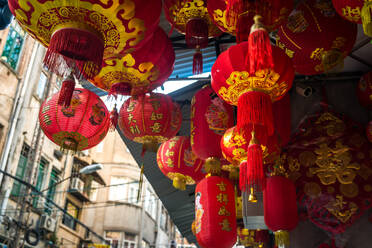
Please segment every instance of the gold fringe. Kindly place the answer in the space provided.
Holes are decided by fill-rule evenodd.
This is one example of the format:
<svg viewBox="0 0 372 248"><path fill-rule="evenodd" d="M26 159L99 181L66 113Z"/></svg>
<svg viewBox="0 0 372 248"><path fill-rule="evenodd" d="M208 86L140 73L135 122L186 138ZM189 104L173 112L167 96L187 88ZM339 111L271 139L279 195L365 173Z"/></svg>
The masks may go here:
<svg viewBox="0 0 372 248"><path fill-rule="evenodd" d="M365 1L364 5L361 11L361 16L364 32L367 36L372 37L372 1Z"/></svg>
<svg viewBox="0 0 372 248"><path fill-rule="evenodd" d="M290 243L290 236L288 231L282 230L278 230L280 231L275 232L275 245L278 247L285 246L283 247L288 247Z"/></svg>

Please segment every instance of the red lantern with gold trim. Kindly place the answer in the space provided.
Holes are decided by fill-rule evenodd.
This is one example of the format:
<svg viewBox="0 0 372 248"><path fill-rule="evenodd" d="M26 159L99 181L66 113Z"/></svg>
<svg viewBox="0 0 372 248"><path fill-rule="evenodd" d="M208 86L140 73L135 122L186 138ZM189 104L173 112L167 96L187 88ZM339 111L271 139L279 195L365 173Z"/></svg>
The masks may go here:
<svg viewBox="0 0 372 248"><path fill-rule="evenodd" d="M18 0L9 0L9 8L22 27L35 39L48 48L43 63L46 68L62 77L71 76L62 85L59 103L69 106L75 85L72 75L81 78L91 79L99 73L102 67L103 58L110 57L121 53L125 54L129 49L133 49L142 45L141 43L146 41L156 29L159 22L161 10L161 1L132 0L124 1L114 0L107 3L96 0L67 0L63 1L41 0L31 0L26 2Z"/></svg>
<svg viewBox="0 0 372 248"><path fill-rule="evenodd" d="M351 22L359 24L363 24L364 32L367 35L371 37L372 35L372 20L371 15L372 5L371 1L365 0L332 0L333 5L338 14L345 19Z"/></svg>
<svg viewBox="0 0 372 248"><path fill-rule="evenodd" d="M286 177L277 175L277 176L268 177L267 181L266 188L263 193L264 203L264 216L267 227L271 230L275 232L276 246L280 247L284 245L289 246L289 234L288 232L296 227L299 221L298 216L296 196L296 189L294 183Z"/></svg>
<svg viewBox="0 0 372 248"><path fill-rule="evenodd" d="M221 164L220 160L222 156L220 145L220 141L225 131L230 127L234 125L234 116L233 107L226 103L216 95L210 86L206 86L195 94L192 100L191 107L191 144L193 152L201 159L206 160L205 164L205 168L208 173L212 172L217 173L220 171Z"/></svg>
<svg viewBox="0 0 372 248"><path fill-rule="evenodd" d="M249 181L241 185L243 191L248 186L260 191L264 186L265 182L264 178L258 178L258 175L264 175L262 166L262 151L260 144L266 145L268 137L274 134L274 127L272 109L272 102L280 99L291 87L294 76L294 72L291 61L279 48L272 46L273 69L268 68L255 71L251 74L250 59L246 60L249 56L248 51L248 42L244 42L229 48L219 56L212 68L212 87L219 96L227 102L234 105L238 105L238 118L237 129L242 130L243 136L250 143L247 148L248 165L244 165L254 167L249 170L241 170L240 174L249 171L257 175L241 176L244 178L256 178L255 182ZM257 134L251 140L251 132Z"/></svg>
<svg viewBox="0 0 372 248"><path fill-rule="evenodd" d="M173 186L178 189L185 190L187 185L195 184L196 183L203 179L206 174L203 171L203 160L199 159L192 151L189 137L185 136L177 136L172 138L167 141L162 143L158 150L157 155L157 162L159 167L163 174L173 181Z"/></svg>
<svg viewBox="0 0 372 248"><path fill-rule="evenodd" d="M153 34L151 39L145 43L142 47L120 58L114 57L104 59L103 67L100 73L92 80L89 81L99 88L108 92L112 95L137 95L147 93L163 84L171 74L173 70L175 58L175 54L171 42L163 30L159 27Z"/></svg>
<svg viewBox="0 0 372 248"><path fill-rule="evenodd" d="M307 2L301 2L288 18L287 22L280 27L278 33L277 45L287 53L292 59L296 72L306 75L320 74L329 71L342 63L344 59L349 53L353 47L356 39L357 31L357 25L343 20L335 11L330 1L321 1L311 0ZM318 37L316 40L312 37Z"/></svg>
<svg viewBox="0 0 372 248"><path fill-rule="evenodd" d="M66 107L58 105L58 92L43 102L40 109L39 116L40 127L48 138L64 150L80 151L88 149L96 145L102 141L107 134L110 124L110 120L109 113L105 105L97 95L85 89L75 89L70 107Z"/></svg>
<svg viewBox="0 0 372 248"><path fill-rule="evenodd" d="M181 33L186 35L185 39L188 47L196 49L196 53L194 54L193 65L193 74L199 74L203 73L202 53L200 49L204 48L208 46L209 38L217 37L222 33L213 23L207 11L207 1L203 0L164 0L164 11L166 18L173 28L175 28Z"/></svg>
<svg viewBox="0 0 372 248"><path fill-rule="evenodd" d="M215 24L224 32L226 32L236 36L239 43L247 40L250 32L250 28L253 23L253 17L260 14L263 18L263 23L268 30L270 31L274 30L285 21L293 8L293 0L253 1L240 0L236 1L214 0L208 0L208 11Z"/></svg>
<svg viewBox="0 0 372 248"><path fill-rule="evenodd" d="M246 151L248 144L246 140L243 136L243 134L236 129L236 126L233 127L228 129L224 134L222 139L221 140L220 145L222 153L225 159L234 165L238 167L239 166L241 162L245 161L247 159L247 155Z"/></svg>
<svg viewBox="0 0 372 248"><path fill-rule="evenodd" d="M118 123L120 129L127 138L136 142L143 143L146 150L150 149L156 152L157 144L164 142L177 134L180 128L182 117L178 104L174 103L170 97L166 95L158 93L152 93L136 97L132 97L125 101L120 110Z"/></svg>
<svg viewBox="0 0 372 248"><path fill-rule="evenodd" d="M357 94L358 98L360 104L369 109L372 110L372 71L363 75L360 80L358 84L357 90Z"/></svg>
<svg viewBox="0 0 372 248"><path fill-rule="evenodd" d="M197 241L205 248L224 248L231 247L236 243L237 237L237 233L235 209L235 201L234 188L230 181L224 178L216 176L207 177L197 184L195 192L195 228Z"/></svg>

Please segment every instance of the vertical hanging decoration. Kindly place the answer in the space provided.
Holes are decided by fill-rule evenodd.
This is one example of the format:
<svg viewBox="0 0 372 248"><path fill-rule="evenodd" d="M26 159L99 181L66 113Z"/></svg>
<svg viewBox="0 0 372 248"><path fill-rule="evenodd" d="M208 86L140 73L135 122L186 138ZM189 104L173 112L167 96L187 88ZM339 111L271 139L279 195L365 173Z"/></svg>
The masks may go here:
<svg viewBox="0 0 372 248"><path fill-rule="evenodd" d="M187 185L198 183L206 175L203 169L203 165L204 161L198 158L193 152L191 148L190 141L189 137L185 136L176 136L161 144L158 150L157 155L157 162L159 167L163 174L173 181L173 186L180 190L185 190Z"/></svg>
<svg viewBox="0 0 372 248"><path fill-rule="evenodd" d="M369 109L370 110L372 110L372 71L369 72L363 75L359 81L357 89L357 94L359 102L361 105Z"/></svg>
<svg viewBox="0 0 372 248"><path fill-rule="evenodd" d="M177 103L173 102L171 98L167 95L156 93L152 93L136 97L132 97L125 101L120 110L119 115L118 125L122 133L129 139L143 144L144 151L149 150L156 152L158 144L166 141L176 135L180 128L182 120L182 117L180 109Z"/></svg>
<svg viewBox="0 0 372 248"><path fill-rule="evenodd" d="M129 95L134 96L148 93L154 89L162 85L171 74L173 70L175 59L175 53L170 40L162 29L159 26L154 32L149 40L140 48L121 57L111 57L103 59L103 67L99 74L89 81L99 88L107 92L111 95L115 97L118 95Z"/></svg>
<svg viewBox="0 0 372 248"><path fill-rule="evenodd" d="M221 164L220 160L222 156L220 145L221 138L225 131L234 124L233 107L227 104L215 94L213 90L210 86L206 86L195 94L191 103L191 144L193 152L201 159L205 160L205 170L209 173L214 173L218 174L221 168Z"/></svg>
<svg viewBox="0 0 372 248"><path fill-rule="evenodd" d="M341 66L342 67L344 58L350 53L355 43L357 32L357 25L349 22L343 19L337 14L332 5L331 1L322 1L322 3L316 0L310 0L306 2L302 1L290 15L285 23L281 25L278 31L277 46L287 53L292 59L295 70L299 73L305 75L312 75L324 73ZM318 37L316 40L312 37Z"/></svg>
<svg viewBox="0 0 372 248"><path fill-rule="evenodd" d="M110 126L110 122L109 113L105 105L97 95L85 89L75 89L72 98L71 105L68 107L58 105L58 93L55 94L42 103L39 114L39 118L40 126L44 133L51 141L60 146L62 150L82 151L90 148L96 145L102 141L106 135Z"/></svg>
<svg viewBox="0 0 372 248"><path fill-rule="evenodd" d="M101 70L103 58L126 52L142 45L158 26L161 10L161 0L156 0L149 2L145 0L130 0L122 1L116 0L106 3L96 0L76 0L56 1L48 0L44 1L38 0L31 0L26 2L17 0L9 0L9 8L22 27L34 38L48 48L43 63L46 68L62 77L66 77L71 73L78 78L92 79ZM71 80L67 80L62 86L62 98L59 102L69 106L68 100L72 94L74 86Z"/></svg>
<svg viewBox="0 0 372 248"><path fill-rule="evenodd" d="M213 23L209 16L207 9L207 0L164 0L164 11L166 18L173 28L177 29L180 33L185 34L186 45L190 48L196 49L193 60L193 74L199 74L203 73L203 59L201 49L208 46L209 38L217 37L222 33Z"/></svg>
<svg viewBox="0 0 372 248"><path fill-rule="evenodd" d="M222 248L231 247L236 243L237 237L237 233L235 207L234 188L230 181L218 176L211 176L205 178L197 184L195 191L195 228L197 241L204 248Z"/></svg>
<svg viewBox="0 0 372 248"><path fill-rule="evenodd" d="M268 178L266 188L263 193L264 199L264 216L267 227L275 233L275 242L276 246L280 247L285 246L289 246L289 231L293 229L297 226L298 220L297 204L296 199L296 189L294 183L284 176L276 175Z"/></svg>
<svg viewBox="0 0 372 248"><path fill-rule="evenodd" d="M227 1L223 0L208 0L208 11L214 23L224 32L230 33L235 36L238 43L248 40L248 37L250 32L250 28L253 24L253 17L257 15L262 16L262 22L268 31L272 31L282 24L288 16L293 8L294 1L290 0L252 0L254 1L246 0L231 0Z"/></svg>
<svg viewBox="0 0 372 248"><path fill-rule="evenodd" d="M219 56L212 68L212 87L218 95L228 103L238 106L238 116L237 129L248 142L247 153L247 163L243 163L240 167L240 177L247 180L245 182L241 181L241 185L244 189L251 188L259 190L264 188L265 180L259 175L263 175L262 152L259 145L267 145L268 137L274 134L274 127L272 109L272 101L278 101L291 88L294 75L294 71L290 58L285 53L275 46L271 46L273 62L273 68L260 69L252 73L250 71L250 60L246 60L249 55L248 42L243 42L239 44L231 47ZM249 175L243 175L244 172L253 173ZM255 139L250 139L254 133Z"/></svg>

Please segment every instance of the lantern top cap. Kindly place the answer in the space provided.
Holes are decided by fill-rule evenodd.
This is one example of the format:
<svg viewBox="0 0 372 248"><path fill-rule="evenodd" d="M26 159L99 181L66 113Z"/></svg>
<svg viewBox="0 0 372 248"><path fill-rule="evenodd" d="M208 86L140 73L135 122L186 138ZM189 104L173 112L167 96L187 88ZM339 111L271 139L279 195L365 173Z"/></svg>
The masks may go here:
<svg viewBox="0 0 372 248"><path fill-rule="evenodd" d="M255 15L253 19L254 19L254 24L252 25L250 33L252 33L259 30L266 30L264 24L262 22L263 17L260 15Z"/></svg>

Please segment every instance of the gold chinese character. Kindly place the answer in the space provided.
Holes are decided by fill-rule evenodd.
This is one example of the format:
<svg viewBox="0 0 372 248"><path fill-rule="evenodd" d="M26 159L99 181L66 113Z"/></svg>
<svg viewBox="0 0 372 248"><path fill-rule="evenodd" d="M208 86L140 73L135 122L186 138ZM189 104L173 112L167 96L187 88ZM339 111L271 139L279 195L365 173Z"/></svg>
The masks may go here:
<svg viewBox="0 0 372 248"><path fill-rule="evenodd" d="M226 191L226 185L222 180L221 183L217 184L218 188L219 186L220 191Z"/></svg>
<svg viewBox="0 0 372 248"><path fill-rule="evenodd" d="M332 48L335 49L340 49L345 45L346 41L347 40L343 37L338 37L333 41L332 46Z"/></svg>
<svg viewBox="0 0 372 248"><path fill-rule="evenodd" d="M219 193L216 197L218 202L226 204L228 203L228 196L227 194Z"/></svg>
<svg viewBox="0 0 372 248"><path fill-rule="evenodd" d="M140 134L140 131L137 125L133 126L132 127L131 125L130 130L132 134L138 133L136 134Z"/></svg>
<svg viewBox="0 0 372 248"><path fill-rule="evenodd" d="M174 167L174 164L172 159L170 158L168 158L166 164L167 162L168 167Z"/></svg>
<svg viewBox="0 0 372 248"><path fill-rule="evenodd" d="M222 227L221 229L225 231L231 231L230 222L229 223L228 219L225 218L221 223L220 221L219 225L223 226Z"/></svg>
<svg viewBox="0 0 372 248"><path fill-rule="evenodd" d="M169 150L167 150L165 154L165 155L169 157L170 156L174 156L174 152Z"/></svg>
<svg viewBox="0 0 372 248"><path fill-rule="evenodd" d="M277 41L277 46L282 49L284 50L285 48L285 44L279 41Z"/></svg>
<svg viewBox="0 0 372 248"><path fill-rule="evenodd" d="M223 207L220 207L218 214L218 215L223 216L230 216L230 212L227 210L225 206L221 206Z"/></svg>
<svg viewBox="0 0 372 248"><path fill-rule="evenodd" d="M169 148L173 148L175 146L176 142L174 141L170 141L169 144Z"/></svg>
<svg viewBox="0 0 372 248"><path fill-rule="evenodd" d="M324 48L316 48L312 53L310 57L311 59L318 60L322 60L322 56L324 52Z"/></svg>
<svg viewBox="0 0 372 248"><path fill-rule="evenodd" d="M131 122L136 123L136 120L132 118L134 117L133 114L130 113L128 116L128 123L129 125L133 123Z"/></svg>
<svg viewBox="0 0 372 248"><path fill-rule="evenodd" d="M149 127L151 128L153 133L160 133L161 129L161 124L156 122L156 123L152 126Z"/></svg>
<svg viewBox="0 0 372 248"><path fill-rule="evenodd" d="M360 16L361 12L360 7L352 8L350 6L346 6L346 8L342 8L342 12L344 17L350 21L355 22L359 21L360 20Z"/></svg>
<svg viewBox="0 0 372 248"><path fill-rule="evenodd" d="M285 53L291 58L293 58L294 54L294 51L287 48L285 48Z"/></svg>
<svg viewBox="0 0 372 248"><path fill-rule="evenodd" d="M163 118L163 114L162 113L158 113L152 112L151 116L151 120L155 121L158 120L162 119Z"/></svg>
<svg viewBox="0 0 372 248"><path fill-rule="evenodd" d="M132 112L133 111L136 104L136 102L132 101L130 101L129 106L127 108L127 112Z"/></svg>

